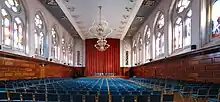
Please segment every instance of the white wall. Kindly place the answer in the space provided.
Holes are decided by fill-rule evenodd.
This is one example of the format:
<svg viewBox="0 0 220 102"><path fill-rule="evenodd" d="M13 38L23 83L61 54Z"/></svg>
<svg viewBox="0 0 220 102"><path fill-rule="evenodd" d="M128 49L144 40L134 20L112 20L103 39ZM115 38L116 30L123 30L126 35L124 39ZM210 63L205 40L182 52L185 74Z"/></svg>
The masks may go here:
<svg viewBox="0 0 220 102"><path fill-rule="evenodd" d="M17 52L12 50L2 50L9 52L23 55L31 57L34 57L35 55L34 50L35 52L34 43L34 19L36 12L41 12L45 21L46 25L48 41L49 45L49 59L51 56L51 30L54 25L56 25L60 41L60 43L62 38L64 35L66 43L69 43L67 42L70 37L72 37L62 26L52 15L38 0L22 0L24 4L24 6L27 12L27 26L26 37L27 35L26 42L26 51L22 53L21 52ZM79 43L84 41L80 40L82 39L77 38L73 38L73 41L78 43L75 43L76 45L73 45L73 52L75 53L77 49L78 50L81 51L83 54L81 54L82 56L82 64L84 64L84 58L83 60L84 53L83 48L84 48L83 43ZM62 55L63 54L59 53L60 59L57 63L63 63L63 60ZM0 6L0 9L2 4L3 5L4 5L3 2ZM76 61L74 56L74 59L72 60ZM2 39L0 39L1 43L2 41ZM75 49L74 46L76 47ZM1 35L1 31L0 33ZM60 47L61 49L61 46Z"/></svg>

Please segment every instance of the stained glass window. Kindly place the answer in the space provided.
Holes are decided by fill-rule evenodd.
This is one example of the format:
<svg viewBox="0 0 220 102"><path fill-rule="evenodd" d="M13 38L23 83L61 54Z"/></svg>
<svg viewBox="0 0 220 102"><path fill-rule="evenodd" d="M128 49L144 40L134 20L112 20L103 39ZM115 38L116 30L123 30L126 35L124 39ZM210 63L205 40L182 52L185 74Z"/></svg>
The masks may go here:
<svg viewBox="0 0 220 102"><path fill-rule="evenodd" d="M164 20L164 16L161 12L157 12L159 13L159 15L156 22L155 31L155 35L156 33L155 38L155 56L157 57L163 54L164 54L164 27L165 23Z"/></svg>
<svg viewBox="0 0 220 102"><path fill-rule="evenodd" d="M10 23L11 25L11 20L9 19L11 19L9 14L5 9L1 9L1 14L3 18L2 19L2 27L3 41L4 39L3 43L6 45L11 46L12 38L11 32L11 28Z"/></svg>
<svg viewBox="0 0 220 102"><path fill-rule="evenodd" d="M172 15L172 25L173 29L172 36L172 51L174 52L185 47L189 46L191 43L191 18L192 14L191 5L191 0L177 0L175 3L175 7L173 8Z"/></svg>
<svg viewBox="0 0 220 102"><path fill-rule="evenodd" d="M133 60L134 66L137 62L137 54L136 51L137 53L136 48L136 42L133 42Z"/></svg>
<svg viewBox="0 0 220 102"><path fill-rule="evenodd" d="M142 61L143 56L142 53L142 46L143 48L142 44L143 46L143 41L141 36L139 39L139 46L138 44L139 48L138 49L139 53L139 57L138 60L139 58L138 62L141 63Z"/></svg>
<svg viewBox="0 0 220 102"><path fill-rule="evenodd" d="M66 49L66 45L64 37L61 39L62 49L63 61L66 62L67 62Z"/></svg>
<svg viewBox="0 0 220 102"><path fill-rule="evenodd" d="M145 59L146 61L150 59L150 53L151 49L150 51L151 47L150 49L151 43L151 36L150 29L147 25L145 28L145 53L144 51L145 55Z"/></svg>
<svg viewBox="0 0 220 102"><path fill-rule="evenodd" d="M220 6L220 0L213 0L212 11L212 19L211 17L212 21L212 36L215 37L220 35L220 12L219 14Z"/></svg>
<svg viewBox="0 0 220 102"><path fill-rule="evenodd" d="M184 46L189 46L191 43L191 22L192 10L190 9L187 13L185 21L185 29L184 42Z"/></svg>
<svg viewBox="0 0 220 102"><path fill-rule="evenodd" d="M182 12L189 6L190 2L190 0L179 0L176 5L177 7L177 13L181 13Z"/></svg>
<svg viewBox="0 0 220 102"><path fill-rule="evenodd" d="M43 20L43 15L42 17L41 13L37 13L35 16L34 20L35 30L34 34L35 50L35 54L42 56L44 56L45 51L44 53L45 48L44 45L46 44L45 39L46 41L45 36L46 30L44 21Z"/></svg>
<svg viewBox="0 0 220 102"><path fill-rule="evenodd" d="M73 41L74 40L70 39L68 45L68 55L69 53L68 58L68 62L69 64L73 64Z"/></svg>
<svg viewBox="0 0 220 102"><path fill-rule="evenodd" d="M15 18L14 27L14 46L15 48L24 49L24 46L23 41L24 43L23 39L24 35L23 37L23 25L20 18L18 17Z"/></svg>
<svg viewBox="0 0 220 102"><path fill-rule="evenodd" d="M68 59L68 63L73 64L73 56L72 45L70 44L68 45L68 49L69 53L68 51L69 54Z"/></svg>
<svg viewBox="0 0 220 102"><path fill-rule="evenodd" d="M51 32L52 34L52 56L54 59L58 59L58 36L57 31L55 27L53 27Z"/></svg>
<svg viewBox="0 0 220 102"><path fill-rule="evenodd" d="M182 19L181 18L177 18L176 22L175 23L174 29L173 40L173 46L174 50L176 50L182 48L182 31L183 33L182 28Z"/></svg>
<svg viewBox="0 0 220 102"><path fill-rule="evenodd" d="M21 8L19 4L18 0L5 0L5 5L13 11L15 12L19 12Z"/></svg>
<svg viewBox="0 0 220 102"><path fill-rule="evenodd" d="M1 5L2 7L1 11L2 19L2 35L3 45L6 46L8 47L6 48L12 48L12 50L16 50L23 51L25 50L25 30L26 26L25 24L26 18L26 14L24 9L25 9L22 4L21 1L17 0L5 0L0 2L5 5Z"/></svg>

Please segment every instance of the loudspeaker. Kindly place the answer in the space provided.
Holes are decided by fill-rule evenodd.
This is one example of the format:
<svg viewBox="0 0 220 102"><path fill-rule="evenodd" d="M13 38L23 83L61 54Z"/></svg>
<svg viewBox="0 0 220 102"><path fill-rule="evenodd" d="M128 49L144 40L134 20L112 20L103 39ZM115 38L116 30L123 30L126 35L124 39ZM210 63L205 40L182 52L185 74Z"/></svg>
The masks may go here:
<svg viewBox="0 0 220 102"><path fill-rule="evenodd" d="M195 45L191 45L191 50L193 50L197 49L197 46Z"/></svg>
<svg viewBox="0 0 220 102"><path fill-rule="evenodd" d="M131 79L134 75L134 74L132 70L131 69L128 71L128 75Z"/></svg>

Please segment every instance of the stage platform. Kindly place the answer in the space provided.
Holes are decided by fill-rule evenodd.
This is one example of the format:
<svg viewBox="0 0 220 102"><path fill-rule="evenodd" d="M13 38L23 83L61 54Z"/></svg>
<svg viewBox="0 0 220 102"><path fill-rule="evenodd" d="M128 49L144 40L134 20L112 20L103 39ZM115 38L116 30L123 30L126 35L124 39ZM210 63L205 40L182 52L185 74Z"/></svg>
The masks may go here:
<svg viewBox="0 0 220 102"><path fill-rule="evenodd" d="M97 78L122 78L127 79L129 77L127 76L88 76L86 77Z"/></svg>

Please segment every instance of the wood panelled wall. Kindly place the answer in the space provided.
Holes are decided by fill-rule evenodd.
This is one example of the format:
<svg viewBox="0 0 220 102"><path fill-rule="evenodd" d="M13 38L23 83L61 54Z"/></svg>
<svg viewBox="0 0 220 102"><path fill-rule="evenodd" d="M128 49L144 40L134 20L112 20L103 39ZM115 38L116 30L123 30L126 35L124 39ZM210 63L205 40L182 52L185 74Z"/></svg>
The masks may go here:
<svg viewBox="0 0 220 102"><path fill-rule="evenodd" d="M108 72L115 73L118 75L120 75L120 70L121 72L120 65L120 40L118 39L107 39L107 41L110 46L106 51L102 52L97 50L94 46L96 44L97 40L98 39L87 39L86 42L86 62L85 75L87 76L91 76L95 74L93 73L104 73Z"/></svg>
<svg viewBox="0 0 220 102"><path fill-rule="evenodd" d="M38 78L42 77L41 72L42 74L40 66L33 62L24 61L20 60L16 60L8 58L0 58L0 79L3 80L10 80L19 79L34 78Z"/></svg>
<svg viewBox="0 0 220 102"><path fill-rule="evenodd" d="M151 62L140 66L134 67L131 69L133 74L136 76L143 77L149 77L168 78L182 80L192 81L209 82L220 83L220 46L216 46L214 47L206 48L204 49L195 51L180 55L171 57L156 61Z"/></svg>
<svg viewBox="0 0 220 102"><path fill-rule="evenodd" d="M73 71L80 71L84 69L82 68L77 70L73 70L76 68L68 66L59 64L58 64L51 62L40 60L28 57L22 56L17 55L3 52L0 52L0 56L3 56L1 57L0 58L0 80L7 80L26 79L36 78L55 77L72 77Z"/></svg>

